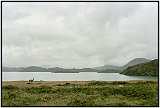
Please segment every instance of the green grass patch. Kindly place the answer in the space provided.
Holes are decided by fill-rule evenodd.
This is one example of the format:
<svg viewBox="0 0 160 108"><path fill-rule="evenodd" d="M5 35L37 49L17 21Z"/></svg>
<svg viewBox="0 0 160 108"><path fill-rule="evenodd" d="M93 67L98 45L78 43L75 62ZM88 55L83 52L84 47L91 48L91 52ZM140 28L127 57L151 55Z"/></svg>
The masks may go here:
<svg viewBox="0 0 160 108"><path fill-rule="evenodd" d="M46 84L45 86L37 86L33 85L25 87L19 87L11 85L3 86L2 87L2 105L5 106L48 106L100 106L158 106L158 81L152 81L136 82L132 83L121 81L112 82L98 81L94 81L92 82L84 85L78 84L65 83L60 85L61 86L54 85L56 86L50 86Z"/></svg>
<svg viewBox="0 0 160 108"><path fill-rule="evenodd" d="M11 85L6 85L8 86L2 86L2 90L14 90L19 88Z"/></svg>

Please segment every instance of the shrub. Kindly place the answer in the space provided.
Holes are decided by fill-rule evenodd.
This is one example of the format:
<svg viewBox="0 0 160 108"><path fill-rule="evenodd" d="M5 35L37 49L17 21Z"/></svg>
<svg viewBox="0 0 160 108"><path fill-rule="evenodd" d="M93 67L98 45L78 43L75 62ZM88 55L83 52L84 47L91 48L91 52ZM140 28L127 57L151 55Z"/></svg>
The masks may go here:
<svg viewBox="0 0 160 108"><path fill-rule="evenodd" d="M2 98L5 100L12 99L16 98L18 96L16 94L9 91L8 93L4 94L2 94Z"/></svg>
<svg viewBox="0 0 160 108"><path fill-rule="evenodd" d="M128 82L124 81L115 81L110 84L113 84L115 85L120 84L128 84Z"/></svg>
<svg viewBox="0 0 160 108"><path fill-rule="evenodd" d="M2 86L2 90L11 90L18 89L18 87L15 87L11 85L7 85L9 86Z"/></svg>
<svg viewBox="0 0 160 108"><path fill-rule="evenodd" d="M42 86L41 87L37 87L25 88L25 91L29 93L51 93L52 91L52 87Z"/></svg>
<svg viewBox="0 0 160 108"><path fill-rule="evenodd" d="M88 84L89 85L104 85L109 84L107 82L103 81L94 81Z"/></svg>
<svg viewBox="0 0 160 108"><path fill-rule="evenodd" d="M94 102L90 100L78 100L76 99L67 104L69 106L94 106Z"/></svg>

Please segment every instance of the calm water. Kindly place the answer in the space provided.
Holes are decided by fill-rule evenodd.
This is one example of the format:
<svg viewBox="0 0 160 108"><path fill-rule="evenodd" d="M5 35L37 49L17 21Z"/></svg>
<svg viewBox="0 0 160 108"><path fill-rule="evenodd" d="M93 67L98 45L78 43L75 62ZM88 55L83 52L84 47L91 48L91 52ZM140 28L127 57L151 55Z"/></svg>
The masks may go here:
<svg viewBox="0 0 160 108"><path fill-rule="evenodd" d="M10 81L27 80L32 79L34 76L34 79L38 81L38 80L49 81L77 81L75 80L84 81L92 80L107 81L118 81L135 80L158 80L158 77L142 76L130 76L122 75L118 73L105 73L89 72L72 73L59 73L43 72L2 72L2 81Z"/></svg>

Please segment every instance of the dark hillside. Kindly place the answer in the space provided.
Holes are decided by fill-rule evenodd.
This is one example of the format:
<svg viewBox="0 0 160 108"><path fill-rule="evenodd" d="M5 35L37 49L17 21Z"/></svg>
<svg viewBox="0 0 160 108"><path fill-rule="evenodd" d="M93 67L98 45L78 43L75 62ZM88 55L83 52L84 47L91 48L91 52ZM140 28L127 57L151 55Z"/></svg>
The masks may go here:
<svg viewBox="0 0 160 108"><path fill-rule="evenodd" d="M156 59L147 63L144 63L132 66L129 67L122 72L120 73L123 74L128 75L143 76L154 76L158 77L158 59Z"/></svg>

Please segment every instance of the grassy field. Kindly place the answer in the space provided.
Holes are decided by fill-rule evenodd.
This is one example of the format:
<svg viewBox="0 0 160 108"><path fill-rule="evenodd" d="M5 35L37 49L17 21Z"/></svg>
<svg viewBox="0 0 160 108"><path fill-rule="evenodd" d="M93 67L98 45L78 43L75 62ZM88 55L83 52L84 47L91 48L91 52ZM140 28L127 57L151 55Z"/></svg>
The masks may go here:
<svg viewBox="0 0 160 108"><path fill-rule="evenodd" d="M29 85L27 81L12 81L8 82L2 82L2 106L158 106L158 81L113 81L115 82L107 81L73 81L68 82L58 81L60 82L52 81L36 81L30 84Z"/></svg>

